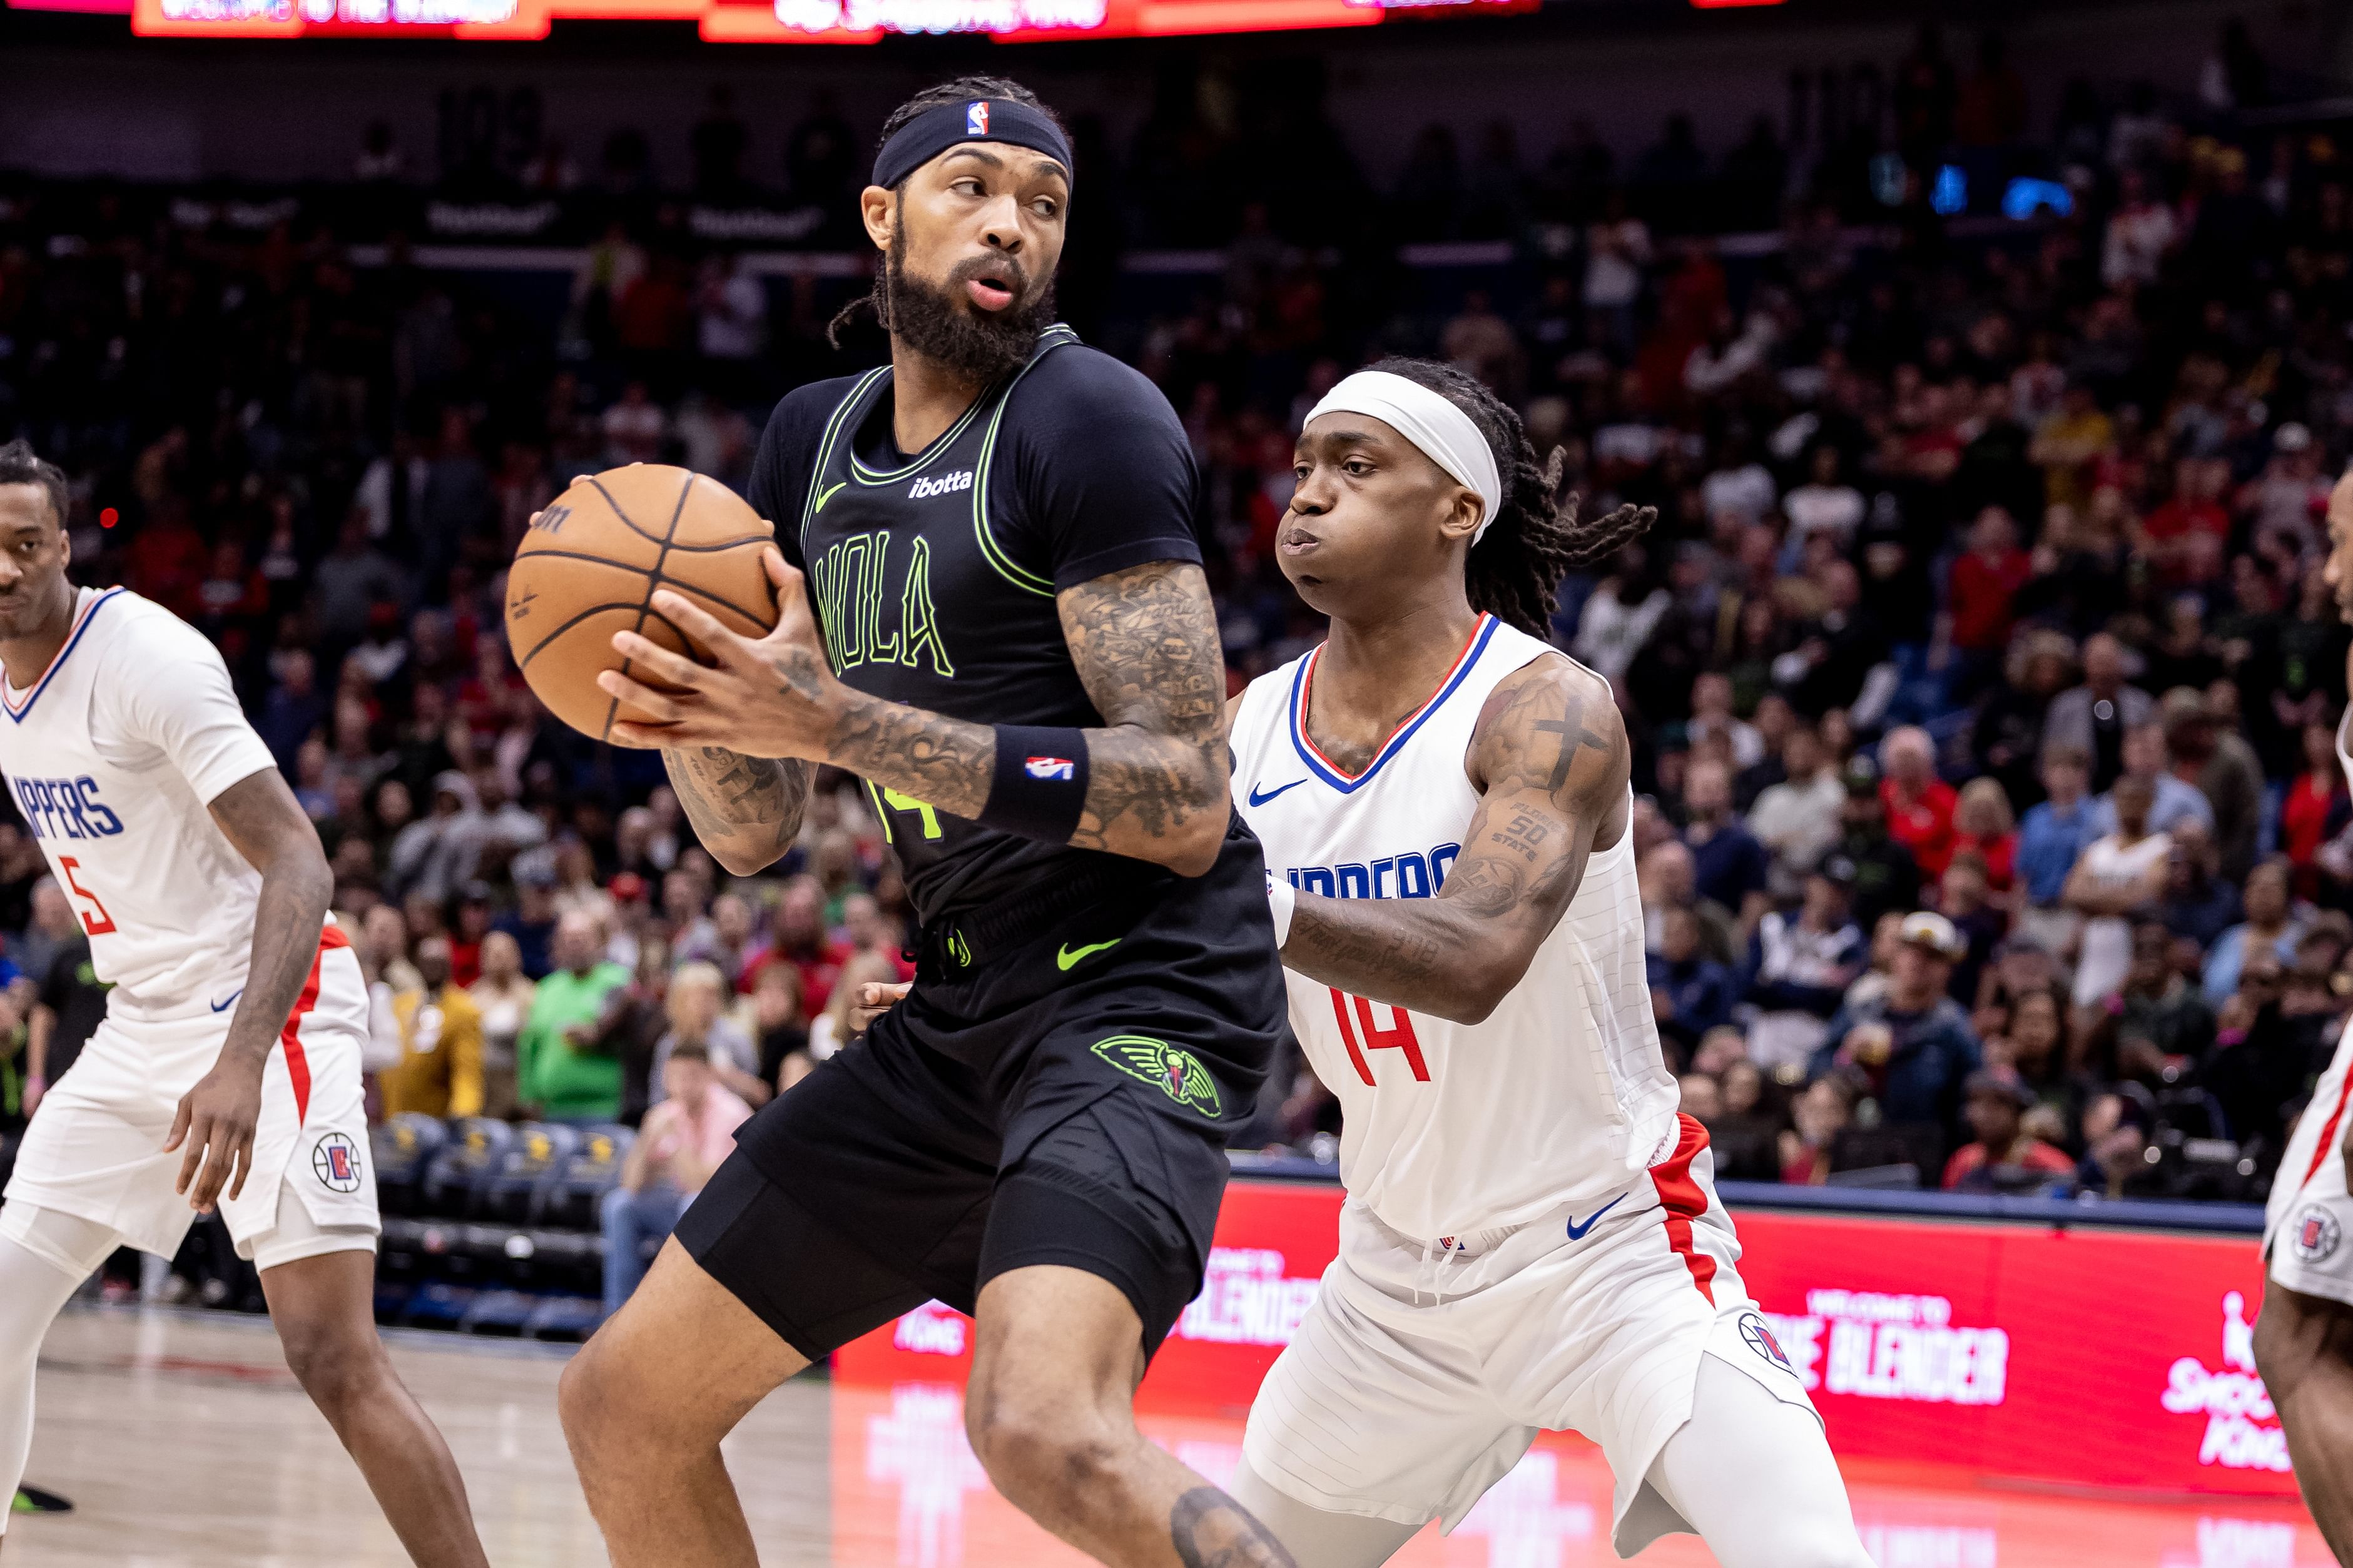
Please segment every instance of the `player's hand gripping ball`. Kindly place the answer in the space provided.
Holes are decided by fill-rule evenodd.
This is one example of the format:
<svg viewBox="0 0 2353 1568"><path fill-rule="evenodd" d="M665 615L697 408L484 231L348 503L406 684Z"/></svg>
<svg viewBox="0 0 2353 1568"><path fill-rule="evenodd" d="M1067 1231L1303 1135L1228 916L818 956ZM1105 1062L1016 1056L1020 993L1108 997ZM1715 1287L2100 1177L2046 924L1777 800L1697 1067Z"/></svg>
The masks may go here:
<svg viewBox="0 0 2353 1568"><path fill-rule="evenodd" d="M654 603L657 591L665 589L699 613L687 619L755 638L771 630L777 618L775 593L763 557L773 550L774 527L723 484L678 467L634 464L580 479L534 517L509 573L505 616L510 649L529 687L557 717L595 740L610 741L614 725L661 721L599 687L598 675L618 670L649 691L670 689L667 682L614 649L615 633L631 633L659 649L706 666L713 655L702 637Z"/></svg>

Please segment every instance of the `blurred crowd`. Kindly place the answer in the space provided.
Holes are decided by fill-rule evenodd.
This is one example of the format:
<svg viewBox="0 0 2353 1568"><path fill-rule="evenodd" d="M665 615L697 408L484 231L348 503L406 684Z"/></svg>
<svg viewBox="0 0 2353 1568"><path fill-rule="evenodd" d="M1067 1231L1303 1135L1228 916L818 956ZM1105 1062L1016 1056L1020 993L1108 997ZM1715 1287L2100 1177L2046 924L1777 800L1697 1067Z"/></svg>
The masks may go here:
<svg viewBox="0 0 2353 1568"><path fill-rule="evenodd" d="M1187 423L1207 480L1204 527L1235 689L1321 635L1272 563L1298 417L1344 370L1383 351L1440 353L1512 398L1589 506L1656 505L1652 533L1563 589L1556 641L1612 681L1636 741L1637 835L1658 1026L1726 1178L2257 1197L2353 1000L2353 808L2336 754L2348 637L2322 573L2328 488L2353 445L2347 311L2353 169L2328 135L2242 129L2263 77L2240 40L2221 48L2198 103L2072 87L2061 104L2032 104L1993 39L1964 68L1926 38L1898 66L1876 139L1799 157L1767 126L1711 154L1683 121L1623 168L1583 131L1533 169L1492 126L1467 165L1434 127L1382 207L1412 233L1507 241L1513 258L1476 288L1301 228L1363 178L1313 94L1272 107L1299 157L1244 170L1157 110L1113 163L1130 190L1171 159L1190 172L1150 223L1072 245L1071 309L1155 379ZM850 781L823 774L799 846L768 875L729 879L698 847L649 758L600 749L550 720L514 671L501 632L501 573L531 514L578 474L632 460L676 460L739 486L772 395L873 359L879 340L824 345L830 299L807 277L763 282L731 254L691 251L652 213L586 246L560 321L392 246L363 268L332 230L286 224L248 239L174 225L95 186L70 205L0 210L0 434L22 433L74 475L76 576L127 583L207 630L321 835L375 991L382 1110L638 1122L682 1094L659 1144L690 1182L704 1128L780 1092L851 1036L857 986L908 974L904 889ZM0 1130L21 1121L28 1058L53 1079L103 1005L70 914L22 831L0 825ZM1103 280L1125 244L1221 244L1224 268L1192 299L1127 309ZM1295 1058L1272 1079L1247 1142L1329 1157L1336 1107ZM2022 220L1949 221L1936 195L1948 168L2042 174L2069 197ZM1727 258L1694 193L1725 179L1754 196L1720 217L1776 234Z"/></svg>

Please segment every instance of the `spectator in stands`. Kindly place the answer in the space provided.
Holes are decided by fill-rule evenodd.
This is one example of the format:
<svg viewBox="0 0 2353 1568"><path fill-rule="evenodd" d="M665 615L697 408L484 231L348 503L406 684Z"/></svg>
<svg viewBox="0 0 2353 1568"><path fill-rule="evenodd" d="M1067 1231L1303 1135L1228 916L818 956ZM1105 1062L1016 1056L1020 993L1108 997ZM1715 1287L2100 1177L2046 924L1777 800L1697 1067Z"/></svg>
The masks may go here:
<svg viewBox="0 0 2353 1568"><path fill-rule="evenodd" d="M2282 966L2294 962L2297 946L2306 932L2306 923L2293 896L2291 866L2284 858L2275 857L2258 865L2248 876L2243 890L2244 921L2224 931L2210 950L2201 978L2207 1002L2219 1008L2240 988L2241 975L2254 955L2267 952Z"/></svg>
<svg viewBox="0 0 2353 1568"><path fill-rule="evenodd" d="M2125 768L2124 747L2126 731L2147 724L2155 716L2155 703L2147 692L2126 682L2124 646L2114 637L2103 632L2085 639L2083 651L2084 684L2062 692L2052 700L2042 735L2042 750L2063 745L2090 758L2090 788L2095 793L2104 793Z"/></svg>
<svg viewBox="0 0 2353 1568"><path fill-rule="evenodd" d="M867 984L890 985L897 984L897 973L887 955L870 952L853 956L842 965L832 986L826 1009L814 1019L809 1027L807 1047L812 1061L823 1062L849 1044L860 1028L857 1020L860 988Z"/></svg>
<svg viewBox="0 0 2353 1568"><path fill-rule="evenodd" d="M2301 726L2302 767L2281 804L2279 826L2280 847L2293 869L2297 891L2308 899L2318 890L2321 877L2317 858L2321 846L2343 829L2350 814L2345 773L2336 752L2336 723L2316 720Z"/></svg>
<svg viewBox="0 0 2353 1568"><path fill-rule="evenodd" d="M537 1117L582 1124L615 1121L622 1110L622 1064L613 1057L595 1055L589 1045L608 995L630 982L629 971L603 958L604 936L592 917L578 913L556 921L551 948L556 967L537 983L531 1011L517 1041L519 1095L525 1110Z"/></svg>
<svg viewBox="0 0 2353 1568"><path fill-rule="evenodd" d="M823 916L824 899L821 889L813 878L803 876L789 880L778 900L774 918L774 936L769 948L751 962L754 981L758 968L774 962L789 962L798 972L803 1009L813 1017L828 1010L835 983L852 953L831 935Z"/></svg>
<svg viewBox="0 0 2353 1568"><path fill-rule="evenodd" d="M807 1021L801 1006L798 970L789 963L768 963L759 970L751 998L751 1017L758 1048L760 1079L779 1093L784 1087L787 1058L798 1058L802 1066L809 1065Z"/></svg>
<svg viewBox="0 0 2353 1568"><path fill-rule="evenodd" d="M55 951L40 978L38 994L30 1007L22 1096L24 1115L31 1116L49 1085L60 1079L78 1058L84 1045L105 1017L110 987L98 981L87 937L77 931L72 939Z"/></svg>
<svg viewBox="0 0 2353 1568"><path fill-rule="evenodd" d="M1957 851L1937 888L1936 908L1962 936L1966 951L1955 965L1947 984L1950 994L1966 1008L1974 1005L1978 994L1979 979L2009 929L2007 911L1993 900L1986 867L1982 858L1973 851Z"/></svg>
<svg viewBox="0 0 2353 1568"><path fill-rule="evenodd" d="M1767 889L1770 856L1733 811L1730 771L1720 762L1702 761L1690 764L1683 791L1690 818L1683 837L1693 859L1695 889L1701 899L1711 900L1736 913L1739 932L1744 941L1771 903Z"/></svg>
<svg viewBox="0 0 2353 1568"><path fill-rule="evenodd" d="M2171 934L2156 921L2144 921L2133 928L2131 963L2125 980L2116 1016L2118 1037L2146 1040L2162 1058L2178 1058L2179 1065L2194 1072L2215 1043L2216 1019L2199 988L2183 977L2170 963ZM2156 1077L2166 1077L2163 1064L2156 1065Z"/></svg>
<svg viewBox="0 0 2353 1568"><path fill-rule="evenodd" d="M1947 1191L2015 1192L2043 1186L2073 1176L2076 1163L2064 1152L2023 1130L2023 1117L2038 1103L2032 1091L2015 1077L1990 1069L1972 1073L1966 1086L1965 1116L1973 1137L1945 1163L1941 1184Z"/></svg>
<svg viewBox="0 0 2353 1568"><path fill-rule="evenodd" d="M1842 857L1827 858L1806 879L1803 904L1794 917L1777 910L1763 915L1751 943L1745 991L1755 1009L1746 1034L1747 1057L1767 1071L1804 1065L1822 1043L1829 1020L1839 1009L1844 992L1862 973L1867 962L1866 940L1849 914L1855 867Z"/></svg>
<svg viewBox="0 0 2353 1568"><path fill-rule="evenodd" d="M516 903L494 918L491 930L507 934L519 946L524 975L536 979L546 975L556 961L552 949L558 919L554 905L556 870L548 859L533 859L513 868Z"/></svg>
<svg viewBox="0 0 2353 1568"><path fill-rule="evenodd" d="M649 1090L649 1103L659 1105L664 1093L663 1065L677 1047L691 1044L702 1046L708 1066L728 1089L754 1106L765 1102L771 1093L759 1069L758 1047L740 1024L723 1010L733 992L719 967L708 962L684 961L670 973L666 1004L668 1027L653 1047Z"/></svg>
<svg viewBox="0 0 2353 1568"><path fill-rule="evenodd" d="M70 947L79 946L87 950L87 938L66 897L52 878L43 872L30 886L29 918L7 944L7 955L21 972L32 975L46 975L58 956Z"/></svg>
<svg viewBox="0 0 2353 1568"><path fill-rule="evenodd" d="M1852 1124L1861 1087L1854 1076L1845 1072L1827 1072L1814 1079L1791 1104L1792 1127L1780 1134L1781 1181L1788 1184L1816 1185L1824 1184L1833 1168L1833 1151L1840 1135Z"/></svg>
<svg viewBox="0 0 2353 1568"><path fill-rule="evenodd" d="M2163 833L2180 821L2194 818L2211 832L2216 827L2214 808L2199 788L2178 775L2170 766L2165 727L2160 721L2133 726L2126 734L2122 752L2124 770L2118 781L2128 776L2147 785L2152 803L2148 817L2148 831ZM2119 826L2114 785L2094 804L2091 826L2096 837L2114 834Z"/></svg>
<svg viewBox="0 0 2353 1568"><path fill-rule="evenodd" d="M2089 845L2067 879L2063 898L2084 919L2072 999L2077 1008L2097 1007L2120 989L2131 963L2131 919L2161 900L2167 883L2170 840L2148 825L2155 792L2146 778L2129 772L2119 778L2110 797L2118 826Z"/></svg>
<svg viewBox="0 0 2353 1568"><path fill-rule="evenodd" d="M700 1046L681 1041L663 1062L663 1099L649 1110L625 1159L618 1183L602 1200L600 1215L605 1244L604 1313L607 1318L618 1310L644 1277L647 1250L668 1237L689 1204L733 1150L736 1131L751 1116L751 1108L725 1087Z"/></svg>
<svg viewBox="0 0 2353 1568"><path fill-rule="evenodd" d="M492 931L481 940L480 973L469 991L479 1015L482 1038L481 1065L484 1089L482 1114L503 1120L512 1117L518 1106L518 1040L533 1006L535 986L522 973L521 951L512 934Z"/></svg>
<svg viewBox="0 0 2353 1568"><path fill-rule="evenodd" d="M2255 862L2263 810L2264 784L2262 764L2244 739L2223 729L2200 689L2185 687L2166 691L2160 707L2171 773L2176 782L2187 784L2203 798L2211 812L2212 839L2222 875L2234 882L2242 879ZM2190 813L2173 816L2156 813L2158 829L2168 830Z"/></svg>
<svg viewBox="0 0 2353 1568"><path fill-rule="evenodd" d="M1982 1063L1980 1047L1967 1014L1948 994L1951 967L1967 953L1966 942L1951 922L1933 912L1922 911L1905 917L1899 927L1884 994L1859 1004L1851 1001L1833 1016L1809 1068L1816 1079L1843 1068L1858 1073L1879 1107L1882 1122L1942 1160L1946 1142L1957 1126L1962 1084Z"/></svg>
<svg viewBox="0 0 2353 1568"><path fill-rule="evenodd" d="M2018 837L2010 803L2002 784L1991 777L1981 776L1969 780L1957 794L1954 815L1954 856L1973 855L1981 863L1988 889L1997 902L2007 910L2015 881Z"/></svg>
<svg viewBox="0 0 2353 1568"><path fill-rule="evenodd" d="M1841 816L1847 794L1813 726L1801 721L1794 723L1783 742L1781 755L1787 778L1762 789L1748 815L1747 827L1770 855L1770 890L1781 898L1802 890L1802 880L1837 841L1841 832Z"/></svg>
<svg viewBox="0 0 2353 1568"><path fill-rule="evenodd" d="M437 1118L482 1115L485 1100L481 1013L471 996L451 980L450 943L445 935L426 936L416 944L413 961L419 985L396 994L393 1002L401 1047L400 1061L377 1075L385 1117L412 1112Z"/></svg>
<svg viewBox="0 0 2353 1568"><path fill-rule="evenodd" d="M1891 731L1881 747L1886 773L1879 786L1888 836L1911 852L1923 878L1931 880L1941 878L1953 851L1956 793L1936 774L1935 744L1924 730L1907 726Z"/></svg>
<svg viewBox="0 0 2353 1568"><path fill-rule="evenodd" d="M682 963L709 963L723 976L731 996L749 980L748 963L753 955L754 921L752 907L744 898L728 892L710 900L710 918L676 946L676 959ZM714 1059L725 1066L724 1060L714 1052Z"/></svg>
<svg viewBox="0 0 2353 1568"><path fill-rule="evenodd" d="M1957 662L1947 677L1950 697L1960 702L1972 698L1999 674L2015 616L2015 597L2031 574L2030 558L2018 543L2016 523L2005 507L1989 504L1979 512L1968 536L1969 548L1949 568L1946 596L1948 607L1937 629L1939 641L1948 645Z"/></svg>
<svg viewBox="0 0 2353 1568"><path fill-rule="evenodd" d="M1647 957L1648 979L1660 1033L1687 1057L1705 1030L1729 1022L1738 992L1732 970L1702 955L1698 916L1689 908L1671 908L1664 913L1661 951Z"/></svg>
<svg viewBox="0 0 2353 1568"><path fill-rule="evenodd" d="M1844 777L1846 797L1842 809L1842 833L1833 849L1856 868L1852 908L1858 924L1873 930L1885 914L1910 909L1917 904L1922 882L1920 867L1908 847L1892 838L1887 831L1881 775L1868 759L1858 755L1849 763Z"/></svg>

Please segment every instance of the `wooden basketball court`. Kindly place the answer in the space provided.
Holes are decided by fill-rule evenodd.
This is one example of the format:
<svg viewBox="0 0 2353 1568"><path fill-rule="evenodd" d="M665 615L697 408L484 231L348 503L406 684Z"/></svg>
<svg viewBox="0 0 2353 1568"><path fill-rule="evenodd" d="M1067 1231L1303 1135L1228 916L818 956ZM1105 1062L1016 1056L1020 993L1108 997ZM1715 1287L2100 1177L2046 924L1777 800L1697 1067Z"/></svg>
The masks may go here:
<svg viewBox="0 0 2353 1568"><path fill-rule="evenodd" d="M17 1516L0 1558L9 1568L391 1568L406 1562L350 1462L288 1373L266 1321L204 1312L92 1308L62 1316L44 1348L29 1482L66 1494L79 1505L72 1516ZM779 1390L730 1442L729 1459L768 1564L868 1568L1015 1568L1082 1563L996 1497L963 1440L959 1390L934 1384L851 1389L808 1378ZM2268 1503L2134 1504L2000 1490L1881 1466L1854 1466L1849 1475L1864 1542L1882 1568L2318 1568L2331 1559L2300 1507ZM606 1560L575 1481L554 1413L563 1350L407 1331L392 1336L398 1367L448 1437L468 1480L490 1558L500 1568L588 1568ZM1618 1561L1607 1542L1609 1478L1595 1449L1568 1437L1543 1442L1449 1539L1427 1531L1397 1560L1408 1568L1594 1568ZM1237 1421L1147 1415L1149 1433L1213 1479L1229 1471L1240 1452ZM1670 1537L1636 1560L1649 1568L1698 1568L1714 1561L1693 1537Z"/></svg>

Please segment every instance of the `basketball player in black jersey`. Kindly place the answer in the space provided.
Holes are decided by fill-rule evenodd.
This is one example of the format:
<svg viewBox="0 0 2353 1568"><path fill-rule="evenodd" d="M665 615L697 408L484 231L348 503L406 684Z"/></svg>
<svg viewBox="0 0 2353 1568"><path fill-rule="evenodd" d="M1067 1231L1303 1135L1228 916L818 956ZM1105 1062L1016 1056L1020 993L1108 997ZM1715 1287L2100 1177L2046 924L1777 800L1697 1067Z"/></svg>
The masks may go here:
<svg viewBox="0 0 2353 1568"><path fill-rule="evenodd" d="M561 1410L589 1500L617 1566L751 1564L756 1558L719 1441L772 1387L842 1343L934 1297L977 1316L966 1427L997 1488L1057 1535L1108 1563L1285 1565L1292 1561L1247 1511L1135 1431L1130 1399L1148 1359L1198 1289L1227 1171L1224 1138L1246 1118L1285 1016L1260 849L1229 806L1220 645L1194 531L1198 479L1179 421L1148 381L1051 323L1050 293L1074 173L1060 127L1029 92L1006 81L970 78L920 95L891 117L861 211L884 261L873 297L892 351L887 367L789 394L765 432L749 498L777 527L780 625L757 642L732 636L674 593L651 604L715 654L705 668L625 633L605 687L658 721L614 728L617 742L659 748L698 836L736 874L761 870L794 844L816 763L860 776L904 868L922 929L913 991L868 1033L754 1119L632 1299L566 1369Z"/></svg>

